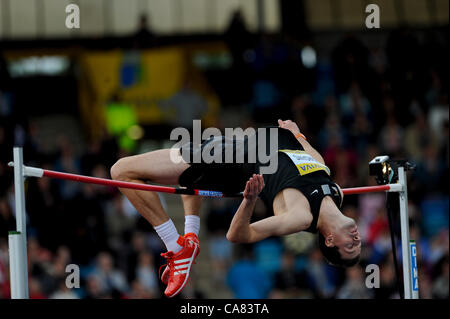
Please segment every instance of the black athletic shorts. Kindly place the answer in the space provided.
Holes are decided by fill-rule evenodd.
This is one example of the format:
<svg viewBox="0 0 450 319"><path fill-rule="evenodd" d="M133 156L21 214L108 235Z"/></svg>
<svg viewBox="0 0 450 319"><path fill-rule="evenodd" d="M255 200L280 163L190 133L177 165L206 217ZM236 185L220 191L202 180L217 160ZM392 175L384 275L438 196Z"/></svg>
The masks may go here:
<svg viewBox="0 0 450 319"><path fill-rule="evenodd" d="M190 164L190 167L185 170L179 178L179 184L184 187L196 189L219 191L226 193L238 193L244 191L246 182L256 171L256 163L248 163L247 158L247 139L242 140L230 139L223 136L215 136L203 142L200 147L194 147L192 142L184 144L180 149L181 154L184 160ZM222 158L222 163L205 163L203 158L199 156L201 160L198 164L192 161L199 152L204 152L205 147L208 147L212 156L214 155L214 150L221 148ZM244 152L244 163L239 163L235 162L231 163L225 163L225 147L233 147L233 159L236 161L238 153Z"/></svg>

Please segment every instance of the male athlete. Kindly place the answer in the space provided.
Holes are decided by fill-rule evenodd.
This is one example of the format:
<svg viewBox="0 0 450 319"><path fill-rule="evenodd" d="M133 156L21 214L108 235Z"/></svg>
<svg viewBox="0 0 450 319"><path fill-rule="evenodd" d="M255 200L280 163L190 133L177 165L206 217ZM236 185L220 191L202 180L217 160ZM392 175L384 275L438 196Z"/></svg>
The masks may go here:
<svg viewBox="0 0 450 319"><path fill-rule="evenodd" d="M294 122L278 120L278 151L275 155L278 159L278 166L274 174L259 174L259 163L228 164L224 163L189 163L188 159L197 151L190 142L176 151L175 161L170 149L159 150L120 159L111 169L111 177L116 180L140 183L150 182L171 185L178 184L183 187L231 192L243 192L243 199L233 218L226 236L228 240L234 243L253 243L272 236L281 236L303 231L314 233L319 232L319 246L327 261L336 266L347 267L355 265L358 261L361 249L361 242L355 221L341 213L338 207L342 204L343 194L338 185L331 181L330 172L322 157L309 143ZM167 259L167 266L164 270L161 279L167 286L165 294L168 298L179 294L188 281L191 268L200 250L198 235L200 227L199 215L202 198L197 196L182 195L185 218L185 235L181 236L164 210L157 193L128 189L120 189L142 216L149 221L166 246L167 252L161 255ZM250 221L258 196L262 199L269 210L273 211L273 216L251 223ZM200 151L210 143L227 143L223 137L216 137L203 142Z"/></svg>

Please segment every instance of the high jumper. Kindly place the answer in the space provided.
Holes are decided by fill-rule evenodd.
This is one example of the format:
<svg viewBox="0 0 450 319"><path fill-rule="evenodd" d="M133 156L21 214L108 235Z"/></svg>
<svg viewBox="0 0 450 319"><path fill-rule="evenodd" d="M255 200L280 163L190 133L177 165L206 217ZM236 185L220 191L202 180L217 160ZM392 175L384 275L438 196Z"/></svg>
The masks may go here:
<svg viewBox="0 0 450 319"><path fill-rule="evenodd" d="M249 160L252 149L251 136L231 140L225 132L225 136L213 136L196 146L193 142L177 143L174 147L123 158L116 162L111 168L112 180L49 170L24 165L21 147L14 147L14 161L8 164L14 168L14 181L16 216L16 230L9 233L9 243L11 294L13 299L28 298L25 192L24 182L27 177L47 177L108 186L118 187L142 215L154 228L164 243L168 251L162 254L168 261L161 278L166 285L165 296L172 297L180 293L188 281L191 268L200 250L198 235L200 227L199 213L203 197L241 197L242 201L232 220L226 238L234 243L252 243L273 236L281 236L303 231L318 233L319 246L326 260L335 266L350 267L358 262L361 249L361 239L354 220L342 214L340 210L344 195L378 192L393 192L399 194L404 298L418 298L416 246L409 236L408 205L406 171L413 167L405 160L390 160L388 156L378 156L369 163L370 176L375 176L379 185L342 189L330 179L331 173L320 154L311 146L294 122L278 120L278 126L269 128L269 137L261 139L271 146L271 158L276 159L273 171L264 170L264 161ZM182 196L185 218L184 236L180 235L164 210L156 192L178 194ZM273 216L251 223L251 217L258 197L262 199ZM200 161L190 161L198 155L217 153L223 156L222 161L210 162L201 157ZM247 160L231 162L223 160L224 149L226 158L231 148L234 161L240 153ZM176 187L147 184L147 182L180 186ZM265 136L259 129L254 135ZM395 256L395 242L392 249Z"/></svg>
<svg viewBox="0 0 450 319"><path fill-rule="evenodd" d="M327 261L335 266L350 267L358 262L361 250L361 241L355 220L344 215L340 210L343 199L343 193L339 186L331 180L331 173L322 156L310 145L295 122L278 120L278 165L274 174L259 174L258 163L188 163L186 155L192 155L196 150L191 143L180 148L174 160L171 156L171 149L158 150L138 155L122 158L110 169L113 180L145 184L146 180L154 183L172 185L176 184L191 189L205 189L235 193L243 191L243 199L233 218L226 236L228 240L234 243L253 243L272 236L282 236L304 231L319 234L319 246ZM180 235L172 221L164 210L156 193L130 189L120 188L121 192L126 196L138 211L153 227L164 243L168 251L162 255L167 259L167 265L160 279L167 284L165 295L171 297L177 295L187 283L192 266L200 250L198 235L200 227L200 208L203 197L188 195L182 195L185 218L184 236ZM258 196L274 215L252 223L250 221ZM211 143L221 143L221 148L227 143L223 136L203 141L200 151Z"/></svg>

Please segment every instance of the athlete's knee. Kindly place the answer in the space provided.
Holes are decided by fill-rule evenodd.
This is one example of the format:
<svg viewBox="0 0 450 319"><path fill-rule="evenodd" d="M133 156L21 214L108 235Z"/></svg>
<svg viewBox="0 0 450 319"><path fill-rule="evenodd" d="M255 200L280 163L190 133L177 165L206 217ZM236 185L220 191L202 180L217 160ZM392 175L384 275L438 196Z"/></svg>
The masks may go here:
<svg viewBox="0 0 450 319"><path fill-rule="evenodd" d="M126 180L130 178L129 174L131 170L131 165L130 161L128 157L125 157L120 159L112 166L110 170L111 178L115 180Z"/></svg>

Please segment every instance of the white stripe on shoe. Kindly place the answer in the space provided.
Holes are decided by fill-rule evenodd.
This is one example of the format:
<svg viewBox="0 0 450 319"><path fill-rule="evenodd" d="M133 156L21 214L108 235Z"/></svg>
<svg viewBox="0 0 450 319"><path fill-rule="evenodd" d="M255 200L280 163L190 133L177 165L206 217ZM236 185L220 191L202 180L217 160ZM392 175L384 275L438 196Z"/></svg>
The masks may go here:
<svg viewBox="0 0 450 319"><path fill-rule="evenodd" d="M171 297L175 296L183 289L187 282L189 277L187 274L186 276L183 283L180 287ZM193 257L189 258L186 258L191 261L188 265L188 270L187 268L186 273L189 273L192 265L192 260L195 258ZM193 253L192 256L195 256L199 246L197 243L193 242L195 248ZM176 260L175 263L177 262ZM179 263L181 262L180 260Z"/></svg>
<svg viewBox="0 0 450 319"><path fill-rule="evenodd" d="M194 259L192 258L194 257L192 257L188 258L179 260L175 260L174 263L178 264L180 263L189 262Z"/></svg>
<svg viewBox="0 0 450 319"><path fill-rule="evenodd" d="M174 269L182 269L187 268L189 264L186 264L182 265L174 266Z"/></svg>

